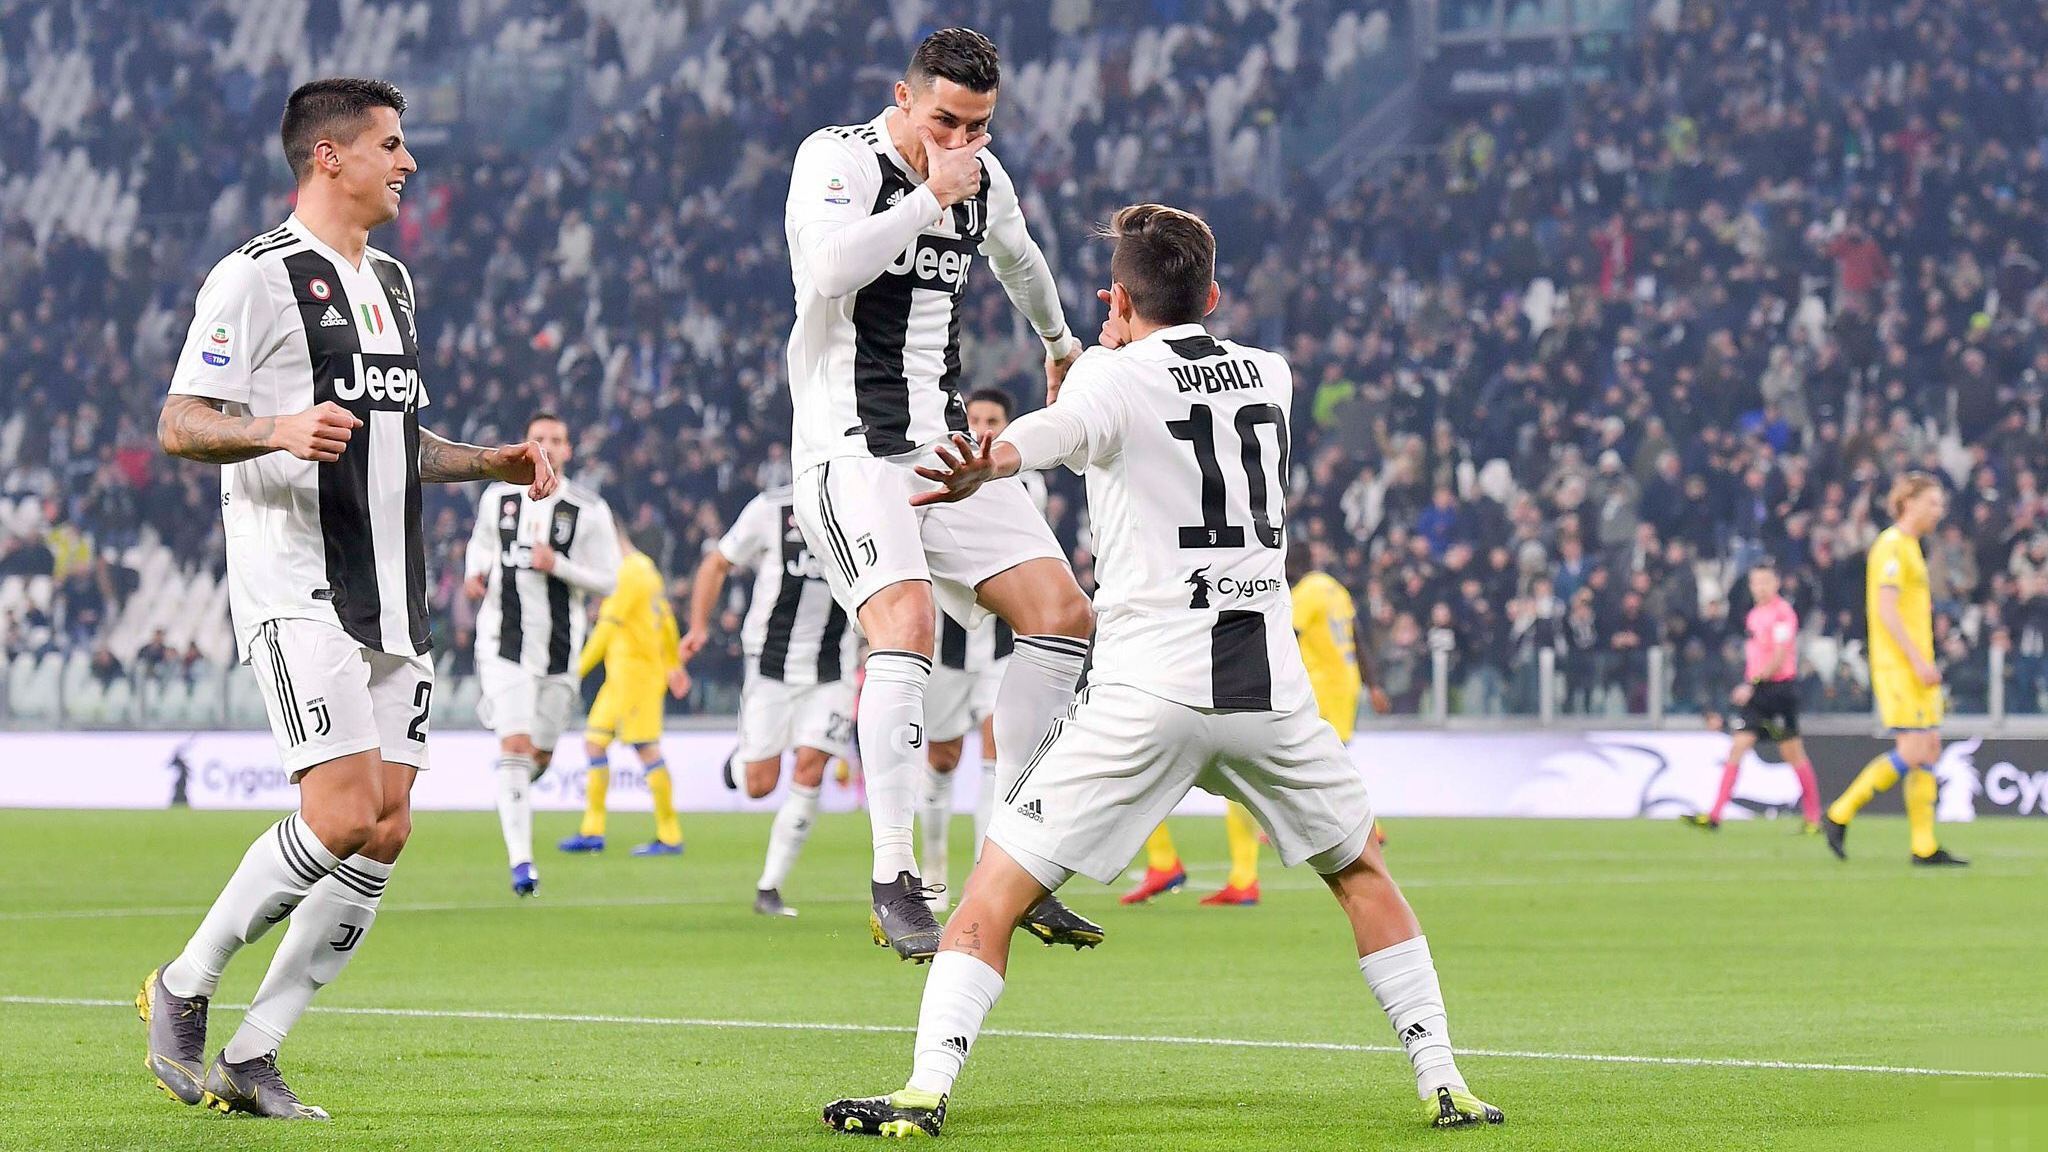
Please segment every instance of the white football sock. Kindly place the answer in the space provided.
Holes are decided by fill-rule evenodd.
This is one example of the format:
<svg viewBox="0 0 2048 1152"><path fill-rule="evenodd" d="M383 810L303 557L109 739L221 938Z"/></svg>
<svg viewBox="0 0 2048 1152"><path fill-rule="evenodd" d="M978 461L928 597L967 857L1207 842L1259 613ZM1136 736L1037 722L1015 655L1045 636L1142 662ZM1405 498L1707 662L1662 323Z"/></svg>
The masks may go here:
<svg viewBox="0 0 2048 1152"><path fill-rule="evenodd" d="M941 951L932 962L922 1000L914 1052L914 1069L907 1085L916 1090L949 1094L986 1017L1000 997L1005 978L980 959L961 951Z"/></svg>
<svg viewBox="0 0 2048 1152"><path fill-rule="evenodd" d="M995 761L984 759L974 814L974 858L978 862L981 858L987 830L993 814L996 791L1001 770Z"/></svg>
<svg viewBox="0 0 2048 1152"><path fill-rule="evenodd" d="M243 946L258 939L300 905L310 890L338 865L338 859L321 843L297 812L257 837L181 954L164 970L163 983L172 994L185 997L214 995L228 960Z"/></svg>
<svg viewBox="0 0 2048 1152"><path fill-rule="evenodd" d="M321 987L334 980L349 961L373 923L393 866L357 854L344 861L312 890L299 907L242 1022L221 1055L226 1062L241 1062L275 1051Z"/></svg>
<svg viewBox="0 0 2048 1152"><path fill-rule="evenodd" d="M1361 957L1359 966L1373 995L1380 1003L1410 1059L1417 1078L1419 1098L1429 1100L1442 1085L1463 1091L1467 1087L1455 1064L1448 1031L1446 1010L1426 938L1419 936Z"/></svg>
<svg viewBox="0 0 2048 1152"><path fill-rule="evenodd" d="M947 883L949 870L949 832L952 813L952 772L941 773L927 766L924 773L919 803L918 822L923 833L921 878L929 885ZM945 894L941 893L929 898L935 914L942 913L950 903Z"/></svg>
<svg viewBox="0 0 2048 1152"><path fill-rule="evenodd" d="M533 862L531 789L535 774L535 761L531 755L504 752L498 760L498 812L509 862L512 867Z"/></svg>
<svg viewBox="0 0 2048 1152"><path fill-rule="evenodd" d="M780 889L810 833L819 802L820 787L792 784L788 794L774 818L763 870L756 889Z"/></svg>
<svg viewBox="0 0 2048 1152"><path fill-rule="evenodd" d="M870 652L864 664L866 672L857 722L863 776L871 823L874 853L872 879L878 883L895 880L900 873L918 871L913 845L913 819L919 774L925 763L924 696L932 665L930 658L905 650L881 649Z"/></svg>
<svg viewBox="0 0 2048 1152"><path fill-rule="evenodd" d="M1018 772L1030 763L1056 719L1066 712L1074 697L1075 689L1089 649L1088 640L1052 635L1021 635L1017 638L997 696L994 715L996 745L1007 769ZM998 787L1006 790L1013 781L999 778Z"/></svg>

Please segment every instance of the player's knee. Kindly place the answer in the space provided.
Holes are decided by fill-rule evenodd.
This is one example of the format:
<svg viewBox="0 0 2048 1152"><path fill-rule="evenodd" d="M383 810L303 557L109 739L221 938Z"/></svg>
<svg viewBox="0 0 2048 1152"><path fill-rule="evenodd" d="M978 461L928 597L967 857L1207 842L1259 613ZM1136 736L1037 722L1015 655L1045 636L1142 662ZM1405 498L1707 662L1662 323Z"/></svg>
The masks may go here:
<svg viewBox="0 0 2048 1152"><path fill-rule="evenodd" d="M745 790L750 799L760 799L770 794L774 789L779 777L780 759L752 762L744 766Z"/></svg>
<svg viewBox="0 0 2048 1152"><path fill-rule="evenodd" d="M1085 639L1093 636L1095 617L1091 604L1076 586L1067 594L1062 595L1047 609L1048 615L1042 626L1035 630L1035 634L1064 636Z"/></svg>
<svg viewBox="0 0 2048 1152"><path fill-rule="evenodd" d="M552 755L552 750L544 750L536 749L531 753L535 767L536 777L547 770L551 763Z"/></svg>
<svg viewBox="0 0 2048 1152"><path fill-rule="evenodd" d="M327 850L337 857L345 858L363 851L375 837L379 822L375 802L367 795L350 795L324 798L318 808L302 810L302 818Z"/></svg>
<svg viewBox="0 0 2048 1152"><path fill-rule="evenodd" d="M593 742L586 741L584 749L586 757L593 767L603 767L607 758L607 745Z"/></svg>
<svg viewBox="0 0 2048 1152"><path fill-rule="evenodd" d="M903 581L881 590L861 605L858 615L873 648L910 651L930 656L934 649L934 622L935 610L930 585L922 581Z"/></svg>
<svg viewBox="0 0 2048 1152"><path fill-rule="evenodd" d="M358 852L380 862L394 863L408 841L412 827L410 811L408 807L395 812L388 813L376 822L368 840Z"/></svg>
<svg viewBox="0 0 2048 1152"><path fill-rule="evenodd" d="M521 734L501 738L501 749L505 754L535 756L536 750L530 736Z"/></svg>
<svg viewBox="0 0 2048 1152"><path fill-rule="evenodd" d="M957 768L962 754L962 741L958 739L930 743L928 750L928 763L932 770L941 773L951 773Z"/></svg>
<svg viewBox="0 0 2048 1152"><path fill-rule="evenodd" d="M815 749L800 749L792 774L792 783L809 788L821 787L828 761L826 753Z"/></svg>

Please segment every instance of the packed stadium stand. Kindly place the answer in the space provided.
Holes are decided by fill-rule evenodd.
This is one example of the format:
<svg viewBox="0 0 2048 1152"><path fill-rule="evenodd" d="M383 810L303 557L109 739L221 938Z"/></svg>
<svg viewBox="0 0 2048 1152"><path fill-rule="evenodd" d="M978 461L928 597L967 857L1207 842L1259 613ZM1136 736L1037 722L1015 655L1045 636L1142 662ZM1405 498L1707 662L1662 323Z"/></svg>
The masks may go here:
<svg viewBox="0 0 2048 1152"><path fill-rule="evenodd" d="M417 80L409 127L423 166L400 221L377 239L413 268L436 429L471 440L516 436L532 409L560 410L576 432L575 475L601 490L682 596L695 559L757 489L789 479L783 349L792 304L780 214L790 156L812 128L873 117L910 46L934 26L976 24L1002 44L1007 77L994 140L1057 271L1076 331L1092 332L1108 268L1092 228L1134 197L1196 207L1216 226L1225 299L1212 328L1287 351L1296 371L1293 532L1320 542L1373 621L1374 661L1399 712L1428 710L1439 665L1453 714L1533 713L1547 665L1561 712L1713 711L1740 668L1741 571L1772 555L1803 620L1801 694L1815 711L1867 711L1861 555L1884 524L1883 490L1899 471L1926 467L1952 484L1952 520L1929 547L1941 655L1958 712L2039 711L2048 681L2048 520L2040 405L2048 373L2048 295L2037 260L2048 184L2048 29L2021 0L1641 3L1614 75L1558 100L1412 109L1400 149L1342 138L1353 163L1306 165L1287 148L1368 74L1406 74L1408 3L1391 0L1157 0L1144 4L785 0L677 5L645 0L215 0L193 4L0 1L0 463L0 604L7 643L6 715L30 722L261 722L253 682L230 668L215 470L162 457L153 422L195 287L211 259L289 211L274 123L292 82L340 70ZM447 488L427 497L437 648L446 672L467 673L473 609L459 592L474 492ZM984 275L964 354L970 381L1040 397L1039 346ZM556 117L455 107L503 60L546 61L577 93ZM740 666L734 600L689 706L730 709ZM1056 483L1051 515L1086 579L1089 537L1072 484ZM1442 6L1447 24L1480 7L1509 22L1543 16L1530 4ZM472 686L436 704L461 721Z"/></svg>

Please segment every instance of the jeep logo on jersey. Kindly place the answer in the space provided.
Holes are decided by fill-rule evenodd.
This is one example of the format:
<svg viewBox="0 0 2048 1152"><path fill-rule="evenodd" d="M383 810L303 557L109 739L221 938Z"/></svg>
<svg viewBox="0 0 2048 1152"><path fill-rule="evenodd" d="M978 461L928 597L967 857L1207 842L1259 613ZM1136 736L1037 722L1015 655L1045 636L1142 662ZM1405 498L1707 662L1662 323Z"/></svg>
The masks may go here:
<svg viewBox="0 0 2048 1152"><path fill-rule="evenodd" d="M415 357L400 354L354 353L350 360L350 370L336 376L332 383L334 399L347 403L367 400L371 409L407 412L426 405L427 395L417 370Z"/></svg>
<svg viewBox="0 0 2048 1152"><path fill-rule="evenodd" d="M964 291L968 274L973 261L973 245L968 241L943 237L921 236L885 269L888 274L910 277L915 287L954 294Z"/></svg>

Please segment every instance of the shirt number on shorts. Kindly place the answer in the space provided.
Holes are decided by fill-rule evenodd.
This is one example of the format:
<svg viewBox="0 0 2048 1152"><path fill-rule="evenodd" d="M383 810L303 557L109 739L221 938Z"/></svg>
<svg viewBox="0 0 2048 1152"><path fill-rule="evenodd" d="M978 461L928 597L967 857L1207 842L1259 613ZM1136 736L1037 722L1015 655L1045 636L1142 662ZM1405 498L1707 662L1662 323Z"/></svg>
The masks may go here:
<svg viewBox="0 0 2048 1152"><path fill-rule="evenodd" d="M430 714L432 683L428 681L422 681L417 684L412 703L420 710L407 729L407 739L422 743L426 741L426 727Z"/></svg>

